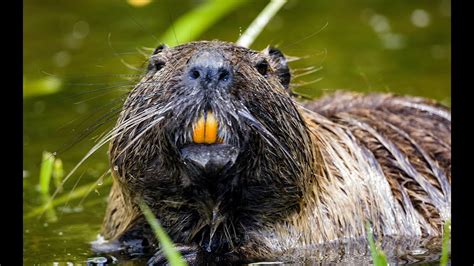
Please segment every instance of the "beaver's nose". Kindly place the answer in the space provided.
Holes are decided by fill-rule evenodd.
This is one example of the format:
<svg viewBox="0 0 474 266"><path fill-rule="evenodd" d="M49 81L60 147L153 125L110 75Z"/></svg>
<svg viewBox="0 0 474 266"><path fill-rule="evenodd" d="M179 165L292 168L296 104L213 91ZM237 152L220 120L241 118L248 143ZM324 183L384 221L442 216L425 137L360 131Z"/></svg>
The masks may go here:
<svg viewBox="0 0 474 266"><path fill-rule="evenodd" d="M205 88L218 87L225 88L229 86L232 82L233 77L232 74L232 68L228 61L218 52L210 50L204 50L198 52L188 61L187 76L187 80L192 83L197 83Z"/></svg>

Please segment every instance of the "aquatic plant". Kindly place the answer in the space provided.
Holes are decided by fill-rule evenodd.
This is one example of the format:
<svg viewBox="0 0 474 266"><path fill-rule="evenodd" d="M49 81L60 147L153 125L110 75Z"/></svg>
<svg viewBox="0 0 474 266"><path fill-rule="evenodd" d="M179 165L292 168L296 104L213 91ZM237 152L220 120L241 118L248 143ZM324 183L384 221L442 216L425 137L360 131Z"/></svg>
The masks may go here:
<svg viewBox="0 0 474 266"><path fill-rule="evenodd" d="M40 168L39 182L38 186L40 194L40 199L44 204L44 208L43 210L46 214L46 219L50 222L56 222L58 219L54 209L49 203L51 201L51 197L49 192L51 180L53 175L59 176L62 169L57 168L60 166L55 166L56 157L51 153L43 150L42 157L42 162Z"/></svg>
<svg viewBox="0 0 474 266"><path fill-rule="evenodd" d="M442 266L446 266L448 262L450 248L451 228L451 221L450 219L446 221L443 227L443 232L442 249L442 253L440 261L440 265Z"/></svg>
<svg viewBox="0 0 474 266"><path fill-rule="evenodd" d="M180 253L175 247L172 241L163 228L150 209L146 203L142 201L139 205L143 214L150 225L156 237L159 241L161 250L164 254L168 261L171 266L176 266L187 265L187 264Z"/></svg>
<svg viewBox="0 0 474 266"><path fill-rule="evenodd" d="M367 222L366 225L367 238L369 243L369 247L371 252L371 256L374 264L376 266L384 266L388 265L387 259L385 254L384 253L381 248L376 245L374 240L372 228L369 222Z"/></svg>
<svg viewBox="0 0 474 266"><path fill-rule="evenodd" d="M221 18L234 10L246 2L247 0L234 1L222 0L210 0L205 2L196 8L186 13L179 18L175 20L172 24L166 31L160 39L161 42L173 46L194 40L206 30L214 24Z"/></svg>

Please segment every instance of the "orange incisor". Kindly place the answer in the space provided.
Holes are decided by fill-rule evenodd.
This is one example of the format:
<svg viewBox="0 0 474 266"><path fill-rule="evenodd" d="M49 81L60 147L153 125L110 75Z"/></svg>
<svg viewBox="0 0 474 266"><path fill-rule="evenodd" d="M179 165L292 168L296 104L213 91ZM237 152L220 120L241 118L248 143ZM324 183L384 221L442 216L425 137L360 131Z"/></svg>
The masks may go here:
<svg viewBox="0 0 474 266"><path fill-rule="evenodd" d="M193 139L194 143L203 143L207 144L222 143L222 140L218 136L218 122L216 118L212 112L208 111L207 113L201 116L195 125L193 129Z"/></svg>

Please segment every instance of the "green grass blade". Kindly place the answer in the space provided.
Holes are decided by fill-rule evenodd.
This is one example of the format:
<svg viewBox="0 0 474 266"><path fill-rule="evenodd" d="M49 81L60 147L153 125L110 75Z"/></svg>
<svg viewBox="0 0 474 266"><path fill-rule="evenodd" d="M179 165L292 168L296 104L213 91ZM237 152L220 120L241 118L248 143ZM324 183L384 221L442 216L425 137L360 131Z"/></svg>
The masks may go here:
<svg viewBox="0 0 474 266"><path fill-rule="evenodd" d="M53 207L47 204L51 201L51 198L49 194L41 194L40 197L41 201L45 204L46 207L44 211L46 220L51 223L57 222L58 220L55 210Z"/></svg>
<svg viewBox="0 0 474 266"><path fill-rule="evenodd" d="M97 187L98 182L94 182L81 186L77 188L72 192L64 195L53 200L50 200L43 205L33 209L24 216L24 218L31 218L40 215L44 212L53 207L67 202L75 199L83 197L90 193L93 189ZM112 179L108 178L103 181L102 186L108 185L112 183Z"/></svg>
<svg viewBox="0 0 474 266"><path fill-rule="evenodd" d="M164 34L160 39L164 43L170 46L174 46L194 40L206 30L218 21L218 20L234 10L239 6L246 2L248 0L209 0L196 8L185 14L176 20L173 24Z"/></svg>
<svg viewBox="0 0 474 266"><path fill-rule="evenodd" d="M144 202L140 202L140 207L148 222L152 228L156 236L160 243L160 247L164 253L168 261L171 266L176 266L187 265L185 261L181 255L176 249L172 241L160 224L148 206Z"/></svg>
<svg viewBox="0 0 474 266"><path fill-rule="evenodd" d="M63 164L62 163L61 159L57 158L56 159L54 162L52 171L52 175L54 182L56 188L62 188L61 183L62 185L62 180L64 176Z"/></svg>
<svg viewBox="0 0 474 266"><path fill-rule="evenodd" d="M367 236L372 259L375 266L384 266L388 265L388 263L385 255L382 250L377 247L374 240L373 235L372 229L369 222L367 222L366 225Z"/></svg>
<svg viewBox="0 0 474 266"><path fill-rule="evenodd" d="M43 151L42 157L42 161L40 169L39 184L40 192L43 194L48 194L49 196L49 188L52 175L53 165L55 158L53 154L46 151Z"/></svg>
<svg viewBox="0 0 474 266"><path fill-rule="evenodd" d="M51 198L49 192L50 184L52 176L54 163L56 159L53 154L43 150L42 158L42 162L40 168L39 184L40 196L41 201L46 207L44 211L47 222L56 222L58 219L55 210L48 204Z"/></svg>
<svg viewBox="0 0 474 266"><path fill-rule="evenodd" d="M451 236L451 231L450 233L451 227L451 220L447 220L444 225L443 230L442 250L442 255L440 261L440 265L442 266L446 266L448 262L449 256L449 249L450 249L449 245Z"/></svg>
<svg viewBox="0 0 474 266"><path fill-rule="evenodd" d="M241 37L237 40L236 44L245 47L249 48L264 28L286 2L286 0L271 0L270 2L261 12L254 20Z"/></svg>

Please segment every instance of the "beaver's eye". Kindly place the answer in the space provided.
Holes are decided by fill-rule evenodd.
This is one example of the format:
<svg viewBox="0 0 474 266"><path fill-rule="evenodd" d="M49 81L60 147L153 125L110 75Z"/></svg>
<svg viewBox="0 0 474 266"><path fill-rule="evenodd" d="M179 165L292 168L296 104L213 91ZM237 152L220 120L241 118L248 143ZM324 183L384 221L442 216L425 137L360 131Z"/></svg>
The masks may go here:
<svg viewBox="0 0 474 266"><path fill-rule="evenodd" d="M155 58L156 59L152 59L148 66L148 71L158 71L164 67L166 62L165 61L161 59Z"/></svg>
<svg viewBox="0 0 474 266"><path fill-rule="evenodd" d="M255 66L257 70L261 75L265 76L267 74L269 66L268 62L264 59L260 61L255 65L257 66Z"/></svg>

